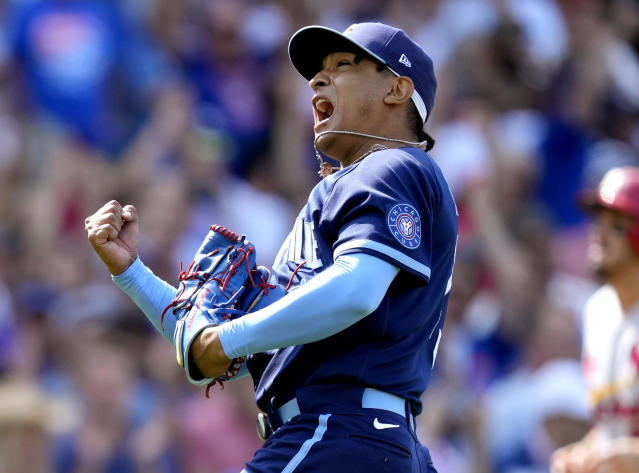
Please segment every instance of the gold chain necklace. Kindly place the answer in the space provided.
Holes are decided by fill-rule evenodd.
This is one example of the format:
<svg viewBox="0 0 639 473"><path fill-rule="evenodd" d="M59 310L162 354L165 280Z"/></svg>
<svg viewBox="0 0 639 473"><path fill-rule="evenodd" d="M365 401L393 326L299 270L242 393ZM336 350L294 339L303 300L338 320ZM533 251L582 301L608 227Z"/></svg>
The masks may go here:
<svg viewBox="0 0 639 473"><path fill-rule="evenodd" d="M344 168L333 166L328 162L323 161L318 151L316 149L316 155L320 166L319 175L324 178L336 171ZM389 148L380 144L374 144L371 149L363 154L350 164L347 167L351 166L361 161L371 154L378 151L384 150Z"/></svg>

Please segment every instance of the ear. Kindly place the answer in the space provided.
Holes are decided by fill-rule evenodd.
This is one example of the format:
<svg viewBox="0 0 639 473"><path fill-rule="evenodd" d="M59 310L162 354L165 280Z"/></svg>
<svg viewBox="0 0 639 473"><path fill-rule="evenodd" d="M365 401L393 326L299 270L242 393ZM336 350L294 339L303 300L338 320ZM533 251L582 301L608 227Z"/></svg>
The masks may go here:
<svg viewBox="0 0 639 473"><path fill-rule="evenodd" d="M398 76L400 77L395 77L391 84L391 87L384 98L384 103L390 105L398 105L406 102L410 100L414 91L414 85L412 80L405 76Z"/></svg>

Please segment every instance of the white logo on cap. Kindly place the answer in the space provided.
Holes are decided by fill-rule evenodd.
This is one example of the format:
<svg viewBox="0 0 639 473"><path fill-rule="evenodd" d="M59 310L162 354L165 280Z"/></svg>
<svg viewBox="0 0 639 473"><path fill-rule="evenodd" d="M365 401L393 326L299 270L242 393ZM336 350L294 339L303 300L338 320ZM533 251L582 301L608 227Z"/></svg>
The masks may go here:
<svg viewBox="0 0 639 473"><path fill-rule="evenodd" d="M405 54L402 54L399 59L399 62L410 68L411 68L411 63Z"/></svg>
<svg viewBox="0 0 639 473"><path fill-rule="evenodd" d="M344 32L344 34L346 34L359 27L360 25L357 23L355 23L348 27Z"/></svg>

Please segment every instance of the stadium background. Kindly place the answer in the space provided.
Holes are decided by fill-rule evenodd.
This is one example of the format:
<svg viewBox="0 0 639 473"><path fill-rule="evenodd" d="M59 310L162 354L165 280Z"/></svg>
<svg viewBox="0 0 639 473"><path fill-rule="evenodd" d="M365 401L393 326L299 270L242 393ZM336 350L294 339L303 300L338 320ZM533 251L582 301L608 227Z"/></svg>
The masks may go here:
<svg viewBox="0 0 639 473"><path fill-rule="evenodd" d="M290 34L302 25L322 24L342 30L352 22L378 19L405 28L435 59L439 84L435 108L427 129L437 142L432 155L444 170L460 207L461 229L452 295L435 374L419 424L422 441L430 447L440 473L545 473L550 451L584 434L589 422L579 361L582 303L595 287L585 264L587 222L575 204L575 196L612 166L639 163L639 2L633 0L270 0L119 0L0 0L0 471L227 473L237 472L259 446L250 386L243 380L215 390L210 400L186 383L170 348L112 283L85 239L83 219L112 198L137 205L141 218L141 258L162 277L174 283L180 261L188 262L210 223L219 223L249 236L257 246L259 263L269 264L317 177L312 148L311 91L290 65L285 51Z"/></svg>

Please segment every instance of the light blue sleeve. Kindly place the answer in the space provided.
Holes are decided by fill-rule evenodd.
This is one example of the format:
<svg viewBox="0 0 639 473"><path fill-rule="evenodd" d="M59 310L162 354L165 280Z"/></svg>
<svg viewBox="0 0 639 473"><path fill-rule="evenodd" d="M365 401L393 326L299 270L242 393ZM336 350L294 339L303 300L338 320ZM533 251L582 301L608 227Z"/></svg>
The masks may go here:
<svg viewBox="0 0 639 473"><path fill-rule="evenodd" d="M128 295L141 310L159 333L173 345L174 341L174 333L177 320L172 314L167 313L161 326L161 315L164 310L174 298L178 290L158 277L137 258L126 271L116 276L112 276L112 280L124 293ZM233 380L239 379L249 374L245 363Z"/></svg>
<svg viewBox="0 0 639 473"><path fill-rule="evenodd" d="M273 349L313 342L327 337L347 328L371 313L379 306L391 283L399 271L397 267L377 257L362 253L354 253L338 257L333 265L294 291L265 308L220 326L220 340L225 353L230 359Z"/></svg>
<svg viewBox="0 0 639 473"><path fill-rule="evenodd" d="M161 314L173 299L176 294L177 289L159 278L138 258L124 272L116 276L112 276L112 280L123 292L129 296L142 311L158 332L173 345L173 336L177 319L169 314L163 318L163 330L160 323Z"/></svg>

